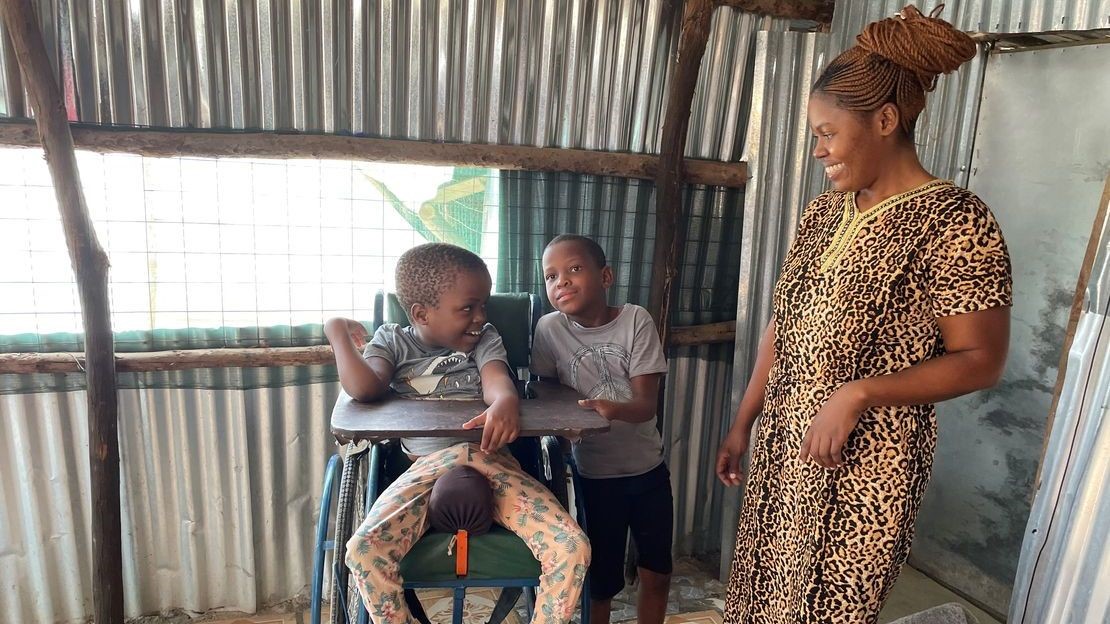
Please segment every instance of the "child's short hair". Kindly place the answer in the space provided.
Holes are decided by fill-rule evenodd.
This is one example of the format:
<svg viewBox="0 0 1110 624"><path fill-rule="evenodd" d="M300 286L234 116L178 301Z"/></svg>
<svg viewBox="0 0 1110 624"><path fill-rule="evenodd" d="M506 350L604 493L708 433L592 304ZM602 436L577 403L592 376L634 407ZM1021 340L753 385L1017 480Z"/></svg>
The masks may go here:
<svg viewBox="0 0 1110 624"><path fill-rule="evenodd" d="M599 244L591 238L576 234L562 234L552 239L545 248L549 248L557 244L569 242L581 245L588 255L592 257L597 263L599 269L607 266L607 261L605 252Z"/></svg>
<svg viewBox="0 0 1110 624"><path fill-rule="evenodd" d="M460 271L473 271L488 274L488 268L482 259L471 251L454 245L443 243L427 243L415 247L405 252L399 259L395 272L396 293L407 313L413 304L419 303L429 307L437 307L439 296L451 286Z"/></svg>

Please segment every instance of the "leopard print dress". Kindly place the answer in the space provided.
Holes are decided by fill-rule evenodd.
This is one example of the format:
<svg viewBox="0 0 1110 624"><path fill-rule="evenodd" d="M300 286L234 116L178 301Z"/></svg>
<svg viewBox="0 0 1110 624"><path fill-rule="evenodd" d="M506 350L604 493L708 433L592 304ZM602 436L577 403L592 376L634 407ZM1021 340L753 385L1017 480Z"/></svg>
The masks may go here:
<svg viewBox="0 0 1110 624"><path fill-rule="evenodd" d="M1000 230L988 207L976 195L938 179L859 213L852 193L826 192L807 207L772 296L776 323L775 358L766 388L764 408L756 429L725 610L725 622L761 624L874 623L909 551L917 512L929 478L937 436L933 406L875 408L864 412L844 448L845 465L833 471L798 461L802 439L813 416L836 389L848 381L896 372L945 352L936 318L1011 305L1011 273L1008 253Z"/></svg>

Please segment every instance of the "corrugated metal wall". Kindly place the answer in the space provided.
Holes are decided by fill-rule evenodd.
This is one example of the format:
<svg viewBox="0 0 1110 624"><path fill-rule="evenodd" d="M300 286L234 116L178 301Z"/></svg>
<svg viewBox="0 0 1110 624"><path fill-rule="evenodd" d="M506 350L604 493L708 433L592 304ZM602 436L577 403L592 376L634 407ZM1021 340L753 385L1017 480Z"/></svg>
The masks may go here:
<svg viewBox="0 0 1110 624"><path fill-rule="evenodd" d="M997 614L1008 610L1038 465L1045 445L1046 429L1076 285L1108 168L1105 162L1110 136L1110 118L1102 113L1110 93L1110 46L1101 44L996 52L988 58L969 186L993 208L1009 244L1014 278L1010 350L1005 372L997 388L938 405L939 438L933 476L936 486L926 493L911 559L919 569L972 597ZM1046 216L1044 205L1068 206L1066 210Z"/></svg>
<svg viewBox="0 0 1110 624"><path fill-rule="evenodd" d="M902 0L839 2L829 34L761 33L754 74L752 119L742 159L749 163L753 178L746 191L744 236L741 248L733 397L733 408L738 405L753 362L758 339L770 315L770 294L783 255L796 229L796 220L804 204L824 188L823 173L813 166L804 112L809 88L826 62L852 43L856 34L870 21L892 15L906 4ZM918 126L917 142L923 165L933 173L966 186L986 56L982 49L978 57L952 75L942 77ZM1110 25L1110 3L1105 0L1078 3L1048 0L1029 2L948 2L942 15L964 30L1002 32L1035 32L1052 30L1104 28ZM731 553L736 535L727 528L736 524L739 493L731 491L723 510L722 552ZM722 574L727 574L729 555L722 558ZM928 12L936 3L928 3L920 8Z"/></svg>
<svg viewBox="0 0 1110 624"><path fill-rule="evenodd" d="M660 0L564 0L526 3L507 0L434 0L297 3L268 0L183 0L79 3L38 0L49 51L61 77L71 118L105 124L329 131L415 139L552 145L638 152L657 151L670 57L677 43L677 4ZM128 614L169 609L255 608L302 594L309 575L308 550L327 443L327 409L333 389L288 378L274 390L222 390L186 381L157 391L146 389L120 403L124 440ZM33 574L0 578L9 591L0 605L0 621L80 621L90 609L83 393L74 391L0 396L5 426L27 434L6 444L3 493L20 491L19 505L4 505L4 570L33 570ZM664 431L676 483L677 552L713 555L717 548L722 503L710 470L733 378L729 345L679 349L672 353ZM547 202L574 206L579 215L622 217L610 251L627 278L613 296L644 302L654 235L654 188L646 182L521 174L506 176L502 197L517 197L535 224ZM703 158L736 159L746 126L755 32L762 28L785 30L788 22L717 10L693 106L687 154ZM687 191L694 218L676 314L680 324L732 317L743 192L699 187ZM0 117L24 117L29 111L10 43L0 47ZM519 247L555 232L506 222ZM46 477L33 468L50 448L67 469ZM502 290L525 281L524 273L503 273ZM50 593L45 584L65 579L72 590ZM68 385L55 379L31 385L60 388Z"/></svg>
<svg viewBox="0 0 1110 624"><path fill-rule="evenodd" d="M305 593L311 567L311 548L324 467L332 446L327 424L339 386L335 382L293 386L256 387L271 380L280 383L283 369L265 369L248 375L250 389L234 389L240 370L203 372L224 389L165 387L184 373L146 374L135 381L147 388L119 391L126 610L128 617L174 609L200 613L215 608L248 612ZM85 392L0 394L0 453L5 466L0 472L0 545L0 622L84 622L91 611L91 563L89 477ZM179 385L199 385L178 378Z"/></svg>
<svg viewBox="0 0 1110 624"><path fill-rule="evenodd" d="M276 0L167 0L159 2L77 2L37 0L47 45L59 73L72 117L87 122L143 126L288 129L432 140L568 146L653 152L658 142L659 117L675 25L675 2L629 0L563 0L548 2L517 2L510 0L375 0L295 2ZM0 116L22 117L30 113L18 82L18 69L10 48L5 48L1 68Z"/></svg>
<svg viewBox="0 0 1110 624"><path fill-rule="evenodd" d="M650 287L650 261L654 244L654 184L638 181L575 176L504 172L501 225L503 255L511 261L499 263L499 289L543 291L539 263L544 243L557 232L577 232L597 236L613 262L618 277L610 300L646 304ZM732 364L729 345L672 350L663 427L675 492L677 554L717 558L725 492L716 483L712 465L722 429L732 417L730 407ZM756 35L762 30L785 31L787 21L759 18L730 9L716 10L694 100L686 152L690 157L736 160L748 125ZM736 285L741 269L734 260L742 248L743 192L733 189L688 187L685 200L690 212L689 232L673 322L681 326L730 319L735 309ZM637 118L613 118L612 125L638 124Z"/></svg>
<svg viewBox="0 0 1110 624"><path fill-rule="evenodd" d="M1110 335L1107 315L1110 310L1110 261L1105 243L1110 232L1103 213L1099 251L1091 269L1084 310L1079 319L1068 356L1065 378L1046 447L1046 458L1040 472L1040 482L1027 525L1008 618L1014 624L1038 624L1042 622L1110 622L1110 551L1105 537L1110 533L1110 494L1105 486L1110 467L1110 424L1105 407L1110 398Z"/></svg>
<svg viewBox="0 0 1110 624"><path fill-rule="evenodd" d="M678 21L673 4L662 0L559 0L525 3L508 0L408 0L301 3L276 0L37 1L49 49L60 76L72 118L90 122L181 127L294 129L434 140L512 143L652 152L658 148L661 110ZM724 496L709 474L712 454L732 414L726 396L742 386L779 259L793 232L799 207L819 186L809 171L803 98L816 67L866 22L901 8L899 2L840 2L831 35L771 35L758 62L752 55L756 30L784 31L784 21L760 20L726 8L717 12L693 108L687 154L733 160L743 135L757 181L744 205L739 260L737 371L733 374L727 346L688 348L672 354L665 433L675 471L679 552L713 553L716 534L730 540L737 502ZM249 451L265 461L243 461L236 446L220 457L154 454L139 443L148 466L172 457L158 486L141 494L151 503L169 498L195 510L188 487L219 475L214 466L253 473L251 524L236 510L212 512L236 530L218 550L211 551L190 511L182 514L176 534L178 552L217 552L191 557L222 576L231 554L253 547L256 606L291 596L303 588L308 568L271 563L307 549L303 499L294 516L284 516L290 499L315 495L326 447L326 392L303 386L281 390L281 398L235 408L244 398L205 398L202 391L177 390L127 408L128 419L224 409L270 433L251 436ZM58 456L78 476L84 463L82 399L78 394L3 396L4 422L26 437L5 439L4 501L19 491L27 498L2 516L23 569L40 578L88 582L87 546L73 535L88 524L83 479L40 475L42 457ZM948 4L963 28L1008 31L1110 26L1110 1L976 2ZM959 165L967 162L969 105L978 94L974 64L934 95L921 131L926 164L939 174L960 179ZM201 610L223 605L218 590L175 584L173 567L139 549L127 552L143 582L129 588L129 612L178 607ZM17 621L82 619L89 602L84 591L48 594L19 577L2 579L14 604L0 604L0 613ZM0 46L0 117L25 117L29 111L9 43ZM690 246L689 265L704 266L723 252L707 236L704 246ZM763 85L754 89L760 133L752 136L746 124L751 81ZM179 427L163 448L178 447L201 435ZM138 587L161 575L169 578L153 598ZM696 314L697 289L714 282L709 278L689 288L691 305L678 312ZM296 436L310 441L311 452L287 452ZM152 538L136 523L131 541ZM650 257L649 239L643 248L626 257ZM639 191L626 201L645 206ZM43 531L44 517L61 528ZM710 203L715 209L728 210L732 202ZM299 412L301 421L278 426ZM225 496L247 492L215 488Z"/></svg>
<svg viewBox="0 0 1110 624"><path fill-rule="evenodd" d="M717 433L717 444L727 434L749 378L760 338L771 316L771 294L780 266L795 232L801 208L820 188L822 182L809 154L810 135L806 118L806 105L813 74L827 61L823 49L828 36L809 33L786 33L766 32L758 36L752 91L752 111L743 153L752 177L745 191L742 241L740 246L733 384L730 393L729 417L721 419ZM727 488L723 495L720 574L722 579L727 578L735 542L742 488Z"/></svg>

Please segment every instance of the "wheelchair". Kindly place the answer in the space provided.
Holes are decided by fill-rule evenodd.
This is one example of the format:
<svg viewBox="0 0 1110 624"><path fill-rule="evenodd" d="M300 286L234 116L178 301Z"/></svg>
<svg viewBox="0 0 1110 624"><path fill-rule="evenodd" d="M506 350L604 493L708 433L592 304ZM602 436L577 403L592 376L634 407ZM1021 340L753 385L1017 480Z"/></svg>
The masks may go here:
<svg viewBox="0 0 1110 624"><path fill-rule="evenodd" d="M346 544L380 493L412 464L395 439L381 441L347 440L342 453L331 456L327 465L316 530L310 608L310 623L320 624L323 611L325 572L330 570L330 624L365 624L370 621L353 578L345 566ZM465 595L468 588L491 587L502 589L488 622L498 624L507 617L523 594L529 617L535 605L535 588L539 586L540 565L523 541L508 529L495 525L489 533L469 538L465 575L458 575L456 555L447 557L453 534L429 531L413 547L400 563L406 602L417 621L431 624L415 590L445 587L453 592L452 623L463 624ZM577 522L585 529L586 519L581 497L572 495L580 490L578 474L571 455L563 452L557 437L520 438L509 446L523 470L552 491L565 508L572 511ZM527 293L492 294L487 306L487 315L502 336L511 367L518 377L526 377L533 331L542 309L538 297ZM396 296L379 292L375 298L374 329L386 322L408 323L407 317ZM589 624L589 581L588 574L580 602L581 623ZM525 383L522 400L529 400L530 394Z"/></svg>

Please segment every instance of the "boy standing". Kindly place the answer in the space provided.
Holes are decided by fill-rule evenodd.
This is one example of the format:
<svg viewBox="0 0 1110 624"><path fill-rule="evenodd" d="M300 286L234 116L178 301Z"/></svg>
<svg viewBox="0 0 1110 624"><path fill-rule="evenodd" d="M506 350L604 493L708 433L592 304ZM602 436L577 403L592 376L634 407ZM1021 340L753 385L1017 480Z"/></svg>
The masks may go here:
<svg viewBox="0 0 1110 624"><path fill-rule="evenodd" d="M668 370L650 313L633 303L617 307L608 306L606 292L613 282L613 274L599 245L587 236L561 235L549 243L543 255L543 270L548 298L557 311L540 318L534 336L531 369L539 377L556 378L588 398L579 403L611 421L610 432L582 439L574 444L574 454L581 476L593 561L590 565L592 622L608 624L612 598L624 588L623 565L629 531L637 548L640 589L637 621L643 624L662 624L665 615L672 563L673 502L668 470L663 460L661 438L655 425L660 376Z"/></svg>
<svg viewBox="0 0 1110 624"><path fill-rule="evenodd" d="M430 242L407 251L397 265L397 293L408 314L411 326L387 324L378 329L362 355L358 349L367 336L360 323L337 317L326 322L325 332L334 349L341 385L353 398L368 402L392 391L404 397L420 399L483 399L487 409L464 425L466 429L483 427L481 445L450 438L412 438L401 441L404 451L415 460L412 466L380 495L347 545L346 563L355 577L371 619L376 623L409 623L414 621L404 601L398 563L428 528L428 500L437 479L464 466L484 475L493 491L493 520L522 537L540 563L542 571L533 622L560 624L569 622L577 604L591 554L583 532L549 490L522 471L515 459L501 448L516 438L519 428L519 399L502 341L495 328L486 322L485 308L492 281L484 262L472 252L450 245Z"/></svg>

